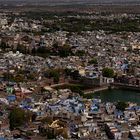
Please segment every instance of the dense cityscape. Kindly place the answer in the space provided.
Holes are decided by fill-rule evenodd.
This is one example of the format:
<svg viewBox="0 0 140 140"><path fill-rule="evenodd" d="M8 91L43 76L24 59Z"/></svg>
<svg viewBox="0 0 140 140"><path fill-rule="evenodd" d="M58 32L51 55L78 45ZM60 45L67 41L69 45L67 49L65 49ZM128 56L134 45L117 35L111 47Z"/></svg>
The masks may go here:
<svg viewBox="0 0 140 140"><path fill-rule="evenodd" d="M44 7L40 10L29 8L23 8L18 5L18 9L7 6L6 4L4 9L0 9L0 99L0 140L42 140L55 139L59 140L68 139L93 140L107 140L111 139L118 140L140 140L140 13L122 12L122 10L115 12L106 11L82 10L72 11L62 10L60 7L53 11L53 7L45 12ZM107 96L113 92L117 95ZM118 99L116 96L121 92L121 95Z"/></svg>

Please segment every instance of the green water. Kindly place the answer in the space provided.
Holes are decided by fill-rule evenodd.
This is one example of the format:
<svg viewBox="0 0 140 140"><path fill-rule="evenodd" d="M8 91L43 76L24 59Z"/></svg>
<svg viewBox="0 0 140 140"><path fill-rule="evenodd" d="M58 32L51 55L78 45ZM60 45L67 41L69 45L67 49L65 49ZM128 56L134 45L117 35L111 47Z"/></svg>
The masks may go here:
<svg viewBox="0 0 140 140"><path fill-rule="evenodd" d="M127 102L131 102L138 103L140 106L140 92L138 91L125 90L117 89L113 89L111 90L107 90L99 92L98 92L91 94L86 95L87 98L99 98L104 102L108 102L106 101L112 102L123 101Z"/></svg>

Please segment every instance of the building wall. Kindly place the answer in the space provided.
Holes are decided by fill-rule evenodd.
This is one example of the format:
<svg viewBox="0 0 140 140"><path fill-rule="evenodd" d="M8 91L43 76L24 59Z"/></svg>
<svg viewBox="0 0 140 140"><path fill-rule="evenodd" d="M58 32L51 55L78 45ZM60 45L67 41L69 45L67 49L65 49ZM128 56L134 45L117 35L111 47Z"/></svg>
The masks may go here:
<svg viewBox="0 0 140 140"><path fill-rule="evenodd" d="M114 82L114 79L113 78L109 78L103 77L93 78L83 77L81 81L82 83L88 86L102 86L107 85Z"/></svg>

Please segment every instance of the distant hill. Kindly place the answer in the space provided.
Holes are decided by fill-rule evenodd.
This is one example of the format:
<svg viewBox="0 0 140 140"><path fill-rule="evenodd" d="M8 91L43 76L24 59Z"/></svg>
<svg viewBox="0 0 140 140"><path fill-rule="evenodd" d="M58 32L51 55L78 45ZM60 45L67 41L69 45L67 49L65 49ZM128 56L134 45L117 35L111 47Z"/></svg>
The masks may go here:
<svg viewBox="0 0 140 140"><path fill-rule="evenodd" d="M48 11L53 12L71 12L69 11L76 12L100 12L119 13L139 13L140 15L140 0L0 0L0 11L8 10L21 12L26 11L33 11L44 12Z"/></svg>
<svg viewBox="0 0 140 140"><path fill-rule="evenodd" d="M88 5L97 4L140 4L140 0L0 0L0 4L9 4L13 5L20 4L28 4L35 5L33 4L38 5L36 4L40 5L44 4L49 5L64 5L79 4L90 4Z"/></svg>

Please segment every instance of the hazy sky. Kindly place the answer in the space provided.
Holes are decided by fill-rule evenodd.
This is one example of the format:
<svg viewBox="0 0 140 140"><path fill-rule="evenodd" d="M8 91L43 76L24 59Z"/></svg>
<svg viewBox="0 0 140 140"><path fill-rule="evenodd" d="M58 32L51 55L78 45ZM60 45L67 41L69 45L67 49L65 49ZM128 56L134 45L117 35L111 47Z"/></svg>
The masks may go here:
<svg viewBox="0 0 140 140"><path fill-rule="evenodd" d="M65 2L63 1L68 2L75 2L73 1L77 2L78 1L79 2L80 1L84 2L82 1L87 2L127 2L131 1L129 2L138 1L139 3L140 0L0 0L0 1L4 1L2 2L7 1L44 1L49 2L47 1L55 2L53 1L60 2L58 1L63 2L61 1Z"/></svg>

